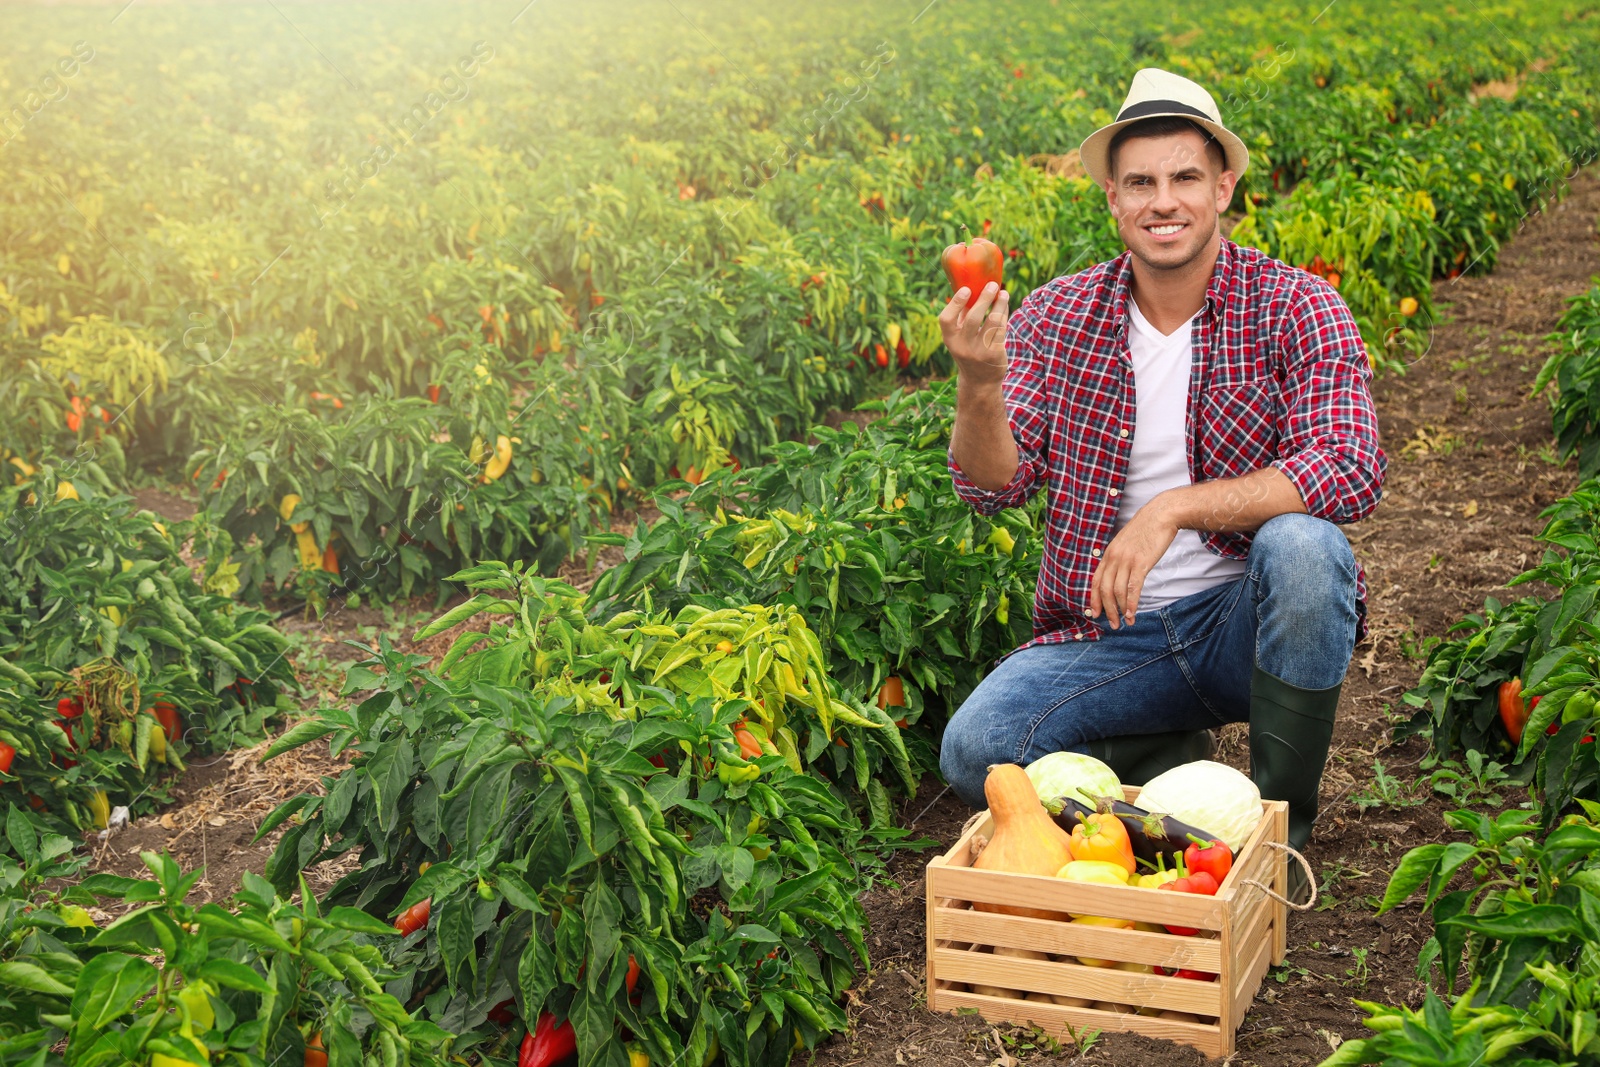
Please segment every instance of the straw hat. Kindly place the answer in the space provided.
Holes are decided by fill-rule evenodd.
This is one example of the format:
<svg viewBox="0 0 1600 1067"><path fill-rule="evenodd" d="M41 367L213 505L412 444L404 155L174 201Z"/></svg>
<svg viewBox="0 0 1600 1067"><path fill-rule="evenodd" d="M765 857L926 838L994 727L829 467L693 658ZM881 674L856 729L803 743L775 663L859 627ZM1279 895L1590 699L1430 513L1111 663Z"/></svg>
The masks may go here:
<svg viewBox="0 0 1600 1067"><path fill-rule="evenodd" d="M1243 142L1222 124L1219 111L1210 93L1200 85L1188 79L1157 68L1145 68L1136 72L1124 103L1114 122L1097 130L1084 140L1080 148L1080 160L1091 179L1101 186L1110 177L1109 154L1110 142L1119 130L1139 120L1161 116L1173 116L1190 119L1211 133L1223 148L1228 168L1241 178L1248 168L1249 154Z"/></svg>

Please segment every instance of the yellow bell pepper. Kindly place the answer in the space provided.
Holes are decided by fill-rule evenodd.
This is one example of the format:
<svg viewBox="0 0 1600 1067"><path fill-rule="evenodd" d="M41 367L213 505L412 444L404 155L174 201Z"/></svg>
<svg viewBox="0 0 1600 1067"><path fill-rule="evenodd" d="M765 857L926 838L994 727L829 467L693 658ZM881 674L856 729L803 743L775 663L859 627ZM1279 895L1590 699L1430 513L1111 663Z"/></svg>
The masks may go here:
<svg viewBox="0 0 1600 1067"><path fill-rule="evenodd" d="M1174 880L1179 877L1179 872L1175 869L1171 869L1138 876L1135 882L1129 882L1143 888L1155 889L1163 884Z"/></svg>
<svg viewBox="0 0 1600 1067"><path fill-rule="evenodd" d="M1118 863L1094 860L1073 860L1065 865L1057 872L1056 877L1078 882L1124 886L1128 884L1128 872Z"/></svg>
<svg viewBox="0 0 1600 1067"><path fill-rule="evenodd" d="M209 999L209 990L205 982L197 982L182 988L176 996L188 1013L192 1026L202 1031L210 1031L215 1025L215 1015Z"/></svg>
<svg viewBox="0 0 1600 1067"><path fill-rule="evenodd" d="M301 497L296 494L287 494L280 500L279 511L281 518L285 521L290 521L295 510L301 501ZM298 535L305 533L310 530L310 523L305 521L291 522L290 527L292 532Z"/></svg>
<svg viewBox="0 0 1600 1067"><path fill-rule="evenodd" d="M321 569L323 556L316 543L314 534L309 529L296 533L301 569L307 571L313 571Z"/></svg>
<svg viewBox="0 0 1600 1067"><path fill-rule="evenodd" d="M104 790L96 790L89 796L88 807L94 821L94 825L96 829L104 830L108 827L110 814L109 798Z"/></svg>
<svg viewBox="0 0 1600 1067"><path fill-rule="evenodd" d="M1071 920L1072 924L1120 929L1130 929L1134 925L1132 920L1112 918L1097 916L1078 916ZM1082 957L1077 957L1078 962L1086 966L1102 968L1114 968L1119 966L1119 961Z"/></svg>
<svg viewBox="0 0 1600 1067"><path fill-rule="evenodd" d="M512 456L512 441L507 435L497 435L493 457L488 460L483 473L483 479L485 483L495 481L504 475L510 464Z"/></svg>
<svg viewBox="0 0 1600 1067"><path fill-rule="evenodd" d="M81 498L74 485L69 481L62 480L58 484L55 495L55 500L60 501L69 499L74 500L80 500Z"/></svg>

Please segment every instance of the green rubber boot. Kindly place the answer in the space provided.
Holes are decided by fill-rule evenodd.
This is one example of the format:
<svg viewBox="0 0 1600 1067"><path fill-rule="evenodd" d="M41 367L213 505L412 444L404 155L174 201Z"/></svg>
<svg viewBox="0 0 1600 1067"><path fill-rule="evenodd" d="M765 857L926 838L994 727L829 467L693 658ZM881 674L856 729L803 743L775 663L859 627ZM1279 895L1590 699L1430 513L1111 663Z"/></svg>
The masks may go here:
<svg viewBox="0 0 1600 1067"><path fill-rule="evenodd" d="M1288 845L1302 851L1309 840L1318 809L1320 783L1334 728L1335 715L1342 684L1320 690L1299 689L1256 667L1252 679L1249 732L1252 778L1264 799L1288 801ZM1304 871L1297 862L1288 862L1290 900L1302 900L1308 895Z"/></svg>
<svg viewBox="0 0 1600 1067"><path fill-rule="evenodd" d="M1108 765L1125 785L1142 786L1164 771L1187 763L1210 758L1214 749L1213 736L1209 730L1181 731L1141 735L1127 735L1088 742L1090 755Z"/></svg>

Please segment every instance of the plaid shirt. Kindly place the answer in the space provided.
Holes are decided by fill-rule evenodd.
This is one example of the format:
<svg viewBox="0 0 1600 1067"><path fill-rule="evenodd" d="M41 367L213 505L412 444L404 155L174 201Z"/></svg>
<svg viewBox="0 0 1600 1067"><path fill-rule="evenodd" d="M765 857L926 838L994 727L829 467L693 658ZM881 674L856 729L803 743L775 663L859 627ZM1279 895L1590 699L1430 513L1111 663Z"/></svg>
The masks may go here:
<svg viewBox="0 0 1600 1067"><path fill-rule="evenodd" d="M1379 501L1387 460L1379 445L1367 352L1349 308L1325 280L1224 238L1202 310L1193 323L1193 360L1185 430L1191 482L1241 477L1271 464L1296 485L1310 514L1342 525L1367 517ZM1092 573L1114 533L1135 423L1134 379L1127 337L1131 252L1050 283L1032 292L1009 321L1003 391L1020 463L1008 485L984 491L966 478L952 455L949 464L957 494L984 515L1020 505L1049 483L1044 548L1034 611L1034 644L1099 638L1101 629L1087 616ZM1200 533L1206 546L1223 558L1247 557L1251 533ZM1358 639L1366 633L1366 575L1357 563Z"/></svg>

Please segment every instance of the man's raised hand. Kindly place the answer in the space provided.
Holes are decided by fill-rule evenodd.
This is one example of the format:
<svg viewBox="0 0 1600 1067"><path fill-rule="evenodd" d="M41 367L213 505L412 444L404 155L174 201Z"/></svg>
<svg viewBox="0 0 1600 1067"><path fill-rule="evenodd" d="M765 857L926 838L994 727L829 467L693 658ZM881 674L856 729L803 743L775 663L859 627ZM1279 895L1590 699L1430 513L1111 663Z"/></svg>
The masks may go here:
<svg viewBox="0 0 1600 1067"><path fill-rule="evenodd" d="M944 342L954 357L960 376L970 382L1001 382L1006 369L1005 334L1009 294L991 281L974 297L966 286L958 290L938 317Z"/></svg>

